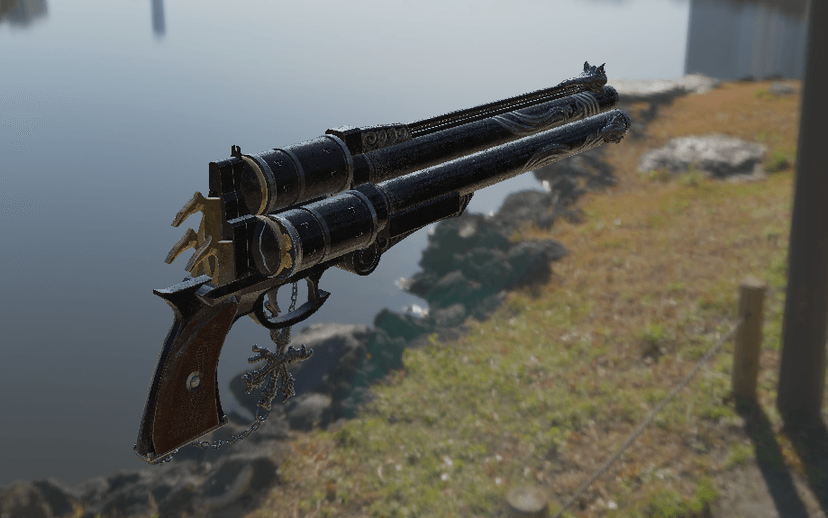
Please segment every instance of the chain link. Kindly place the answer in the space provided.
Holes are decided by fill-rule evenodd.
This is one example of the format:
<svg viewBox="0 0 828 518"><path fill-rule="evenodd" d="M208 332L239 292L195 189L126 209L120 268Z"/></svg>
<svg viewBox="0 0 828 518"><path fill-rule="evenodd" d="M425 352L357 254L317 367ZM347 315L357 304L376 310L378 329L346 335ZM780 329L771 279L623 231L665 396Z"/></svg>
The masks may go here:
<svg viewBox="0 0 828 518"><path fill-rule="evenodd" d="M257 409L255 419L247 429L237 434L224 439L215 440L211 442L207 441L195 441L190 445L199 447L202 449L207 449L211 448L216 450L224 446L232 444L245 438L251 433L257 430L261 425L269 416L269 410L265 410L263 415L259 414L260 409Z"/></svg>
<svg viewBox="0 0 828 518"><path fill-rule="evenodd" d="M731 338L750 316L749 312L734 324L730 331L725 335L713 346L704 355L697 363L693 370L680 382L676 385L669 395L664 398L618 449L616 453L597 470L593 474L558 511L552 518L560 518L567 509L583 494L590 485L607 471L639 436L647 426L651 424L655 417L673 398L679 391L686 387L704 365L722 346L725 342Z"/></svg>
<svg viewBox="0 0 828 518"><path fill-rule="evenodd" d="M298 283L294 282L292 285L291 305L288 312L292 312L295 308L297 302L298 296Z"/></svg>

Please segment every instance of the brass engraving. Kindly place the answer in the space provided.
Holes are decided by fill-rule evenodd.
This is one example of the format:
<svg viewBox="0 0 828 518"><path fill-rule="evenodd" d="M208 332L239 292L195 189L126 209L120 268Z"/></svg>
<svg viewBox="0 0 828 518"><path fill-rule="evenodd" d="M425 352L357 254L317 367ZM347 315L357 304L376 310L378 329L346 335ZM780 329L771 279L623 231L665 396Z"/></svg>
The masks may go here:
<svg viewBox="0 0 828 518"><path fill-rule="evenodd" d="M192 198L179 210L174 219L172 226L177 227L190 216L198 212L202 212L202 218L197 232L190 228L186 231L184 236L175 244L166 257L165 262L171 264L181 253L190 248L194 248L195 252L184 268L193 276L206 275L212 277L215 284L221 285L234 280L233 249L233 241L220 241L222 221L220 198L206 198L199 192L195 192Z"/></svg>

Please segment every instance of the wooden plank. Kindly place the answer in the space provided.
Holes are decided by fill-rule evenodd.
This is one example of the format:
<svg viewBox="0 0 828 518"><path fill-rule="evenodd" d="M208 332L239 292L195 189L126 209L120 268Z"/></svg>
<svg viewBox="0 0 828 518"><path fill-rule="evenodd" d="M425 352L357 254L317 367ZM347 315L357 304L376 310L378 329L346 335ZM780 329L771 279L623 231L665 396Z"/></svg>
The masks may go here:
<svg viewBox="0 0 828 518"><path fill-rule="evenodd" d="M733 393L736 398L751 401L756 401L756 391L762 330L764 298L766 287L765 283L754 277L750 276L741 283L740 288L739 316L749 315L736 334L732 378Z"/></svg>

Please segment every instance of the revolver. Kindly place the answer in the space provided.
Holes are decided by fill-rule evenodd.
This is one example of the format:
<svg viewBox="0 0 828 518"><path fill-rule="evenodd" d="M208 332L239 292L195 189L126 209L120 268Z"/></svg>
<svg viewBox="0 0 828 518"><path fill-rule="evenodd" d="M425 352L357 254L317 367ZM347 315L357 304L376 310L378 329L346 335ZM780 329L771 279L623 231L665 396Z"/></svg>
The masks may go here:
<svg viewBox="0 0 828 518"><path fill-rule="evenodd" d="M210 163L208 196L196 192L173 219L175 228L196 211L203 213L198 232L190 228L165 258L168 264L189 247L196 250L184 268L191 274L178 284L152 292L167 301L174 314L152 378L133 451L151 465L167 461L186 444L216 448L243 438L263 424L278 391L285 400L294 394L294 381L286 365L311 358L312 350L289 346L291 326L312 316L332 295L319 287L324 272L333 266L365 277L375 270L384 252L420 228L463 213L475 191L607 143L619 143L631 125L627 115L616 109L619 95L607 82L604 66L591 66L586 62L582 73L553 87L411 123L329 129L318 138L249 155L232 145L230 158ZM221 407L217 378L218 359L230 327L244 315L269 330L276 350L254 347L249 363L266 362L242 376L248 392L263 385L252 427L226 440L209 442L197 439L229 422ZM281 309L277 301L277 291L287 284L293 288L290 308ZM297 307L297 282L307 282L307 300Z"/></svg>

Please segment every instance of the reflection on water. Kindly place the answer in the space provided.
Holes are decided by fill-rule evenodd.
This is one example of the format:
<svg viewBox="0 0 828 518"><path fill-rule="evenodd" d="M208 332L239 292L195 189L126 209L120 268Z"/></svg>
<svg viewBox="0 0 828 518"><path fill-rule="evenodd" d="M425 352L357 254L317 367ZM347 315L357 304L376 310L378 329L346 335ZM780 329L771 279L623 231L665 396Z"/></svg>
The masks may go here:
<svg viewBox="0 0 828 518"><path fill-rule="evenodd" d="M40 18L45 18L48 13L46 0L0 0L0 24L6 22L13 26L24 27L28 27L36 20Z"/></svg>
<svg viewBox="0 0 828 518"><path fill-rule="evenodd" d="M155 36L160 38L165 35L165 26L164 9L163 0L152 0L152 20L153 32Z"/></svg>
<svg viewBox="0 0 828 518"><path fill-rule="evenodd" d="M760 79L772 77L801 78L804 65L804 51L806 32L804 0L783 0L753 2L736 0L691 0L685 66L685 73L702 73L722 79Z"/></svg>
<svg viewBox="0 0 828 518"><path fill-rule="evenodd" d="M39 18L45 18L48 14L47 4L46 0L0 0L0 24L7 23L12 26L20 28L26 28L30 26ZM156 37L161 38L165 35L166 31L163 0L151 0L151 10L152 26L153 32Z"/></svg>

